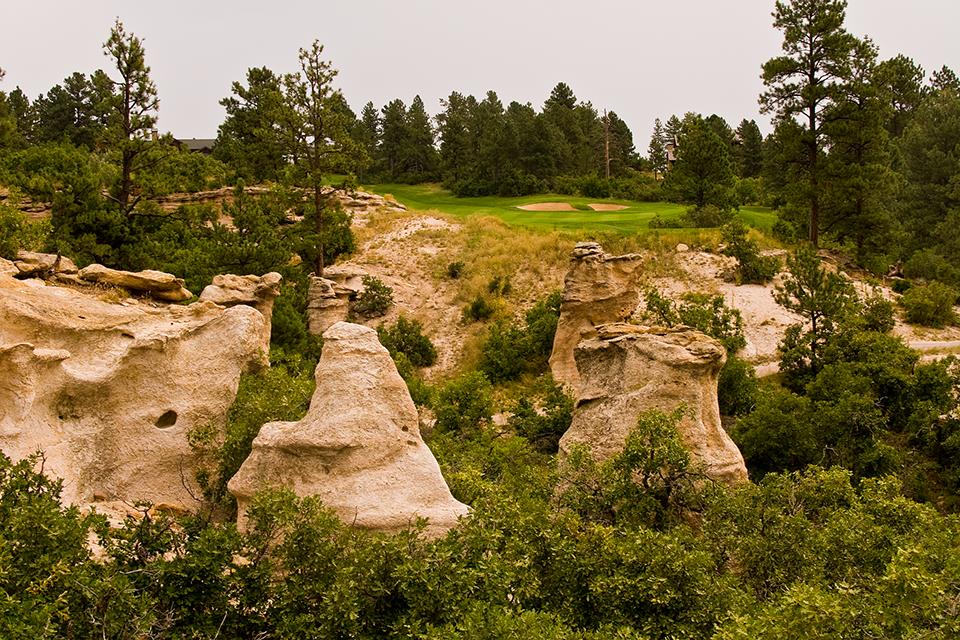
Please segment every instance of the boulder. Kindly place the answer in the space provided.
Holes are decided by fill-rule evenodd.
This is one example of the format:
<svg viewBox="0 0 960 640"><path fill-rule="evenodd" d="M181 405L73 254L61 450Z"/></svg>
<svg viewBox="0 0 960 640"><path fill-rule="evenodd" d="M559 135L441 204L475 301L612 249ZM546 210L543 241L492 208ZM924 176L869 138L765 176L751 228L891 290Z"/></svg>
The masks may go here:
<svg viewBox="0 0 960 640"><path fill-rule="evenodd" d="M579 377L574 359L574 349L582 339L596 336L595 327L602 324L627 320L633 313L640 303L640 291L636 280L637 272L642 263L642 256L635 254L612 256L605 253L600 244L593 242L581 242L576 245L573 251L570 270L565 279L559 320L550 360L550 366L554 379L575 393L579 383Z"/></svg>
<svg viewBox="0 0 960 640"><path fill-rule="evenodd" d="M251 453L227 486L238 502L238 526L245 529L248 505L256 491L268 487L288 487L300 496L317 496L345 522L366 529L393 532L407 528L419 518L428 518L427 534L440 535L455 525L459 517L467 513L467 507L453 498L441 474L439 465L420 437L417 412L406 387L386 349L380 345L374 329L340 321L325 332L323 353L315 373L317 384L307 415L298 422L275 422L264 425L254 441Z"/></svg>
<svg viewBox="0 0 960 640"><path fill-rule="evenodd" d="M14 263L19 273L19 277L31 277L49 274L76 274L78 270L75 264L69 258L52 254L31 252L22 250L17 253Z"/></svg>
<svg viewBox="0 0 960 640"><path fill-rule="evenodd" d="M259 363L264 319L257 310L243 306L227 309L208 303L161 307L129 301L113 304L73 288L44 285L42 281L0 278L0 450L16 460L43 450L45 472L64 480L63 500L67 503L104 505L117 501L148 501L195 509L198 492L194 477L203 459L190 444L190 434L205 433L214 444L221 436L243 371Z"/></svg>
<svg viewBox="0 0 960 640"><path fill-rule="evenodd" d="M9 260L0 257L0 277L6 277L15 276L21 273L15 263Z"/></svg>
<svg viewBox="0 0 960 640"><path fill-rule="evenodd" d="M87 281L121 287L133 291L149 293L154 298L174 302L183 301L194 296L185 288L183 280L171 274L152 270L145 270L137 272L132 272L112 269L99 264L91 264L79 271L80 279Z"/></svg>
<svg viewBox="0 0 960 640"><path fill-rule="evenodd" d="M266 321L266 330L262 338L264 353L269 353L272 319L272 311L275 299L280 293L281 274L275 272L271 272L262 276L225 274L215 276L211 284L204 288L199 298L200 301L207 301L226 307L241 305L251 306L261 312Z"/></svg>
<svg viewBox="0 0 960 640"><path fill-rule="evenodd" d="M621 451L627 436L636 425L639 414L649 410L673 411L683 404L687 410L679 425L680 435L695 461L702 463L708 476L718 481L737 483L747 480L747 471L741 453L722 428L717 397L718 375L726 359L725 349L720 342L698 331L685 327L667 329L618 323L598 327L596 336L580 343L574 352L579 373L580 385L571 426L560 441L561 452L567 453L573 445L586 445L597 460L605 460Z"/></svg>

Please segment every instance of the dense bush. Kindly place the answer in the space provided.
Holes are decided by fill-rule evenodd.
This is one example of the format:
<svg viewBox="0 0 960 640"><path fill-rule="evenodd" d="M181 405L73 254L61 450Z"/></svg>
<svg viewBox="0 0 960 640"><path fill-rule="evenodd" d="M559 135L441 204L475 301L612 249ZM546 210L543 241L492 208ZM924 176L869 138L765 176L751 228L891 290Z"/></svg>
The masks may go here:
<svg viewBox="0 0 960 640"><path fill-rule="evenodd" d="M759 393L759 383L753 366L741 359L730 355L720 372L718 383L718 398L720 413L726 416L742 416L751 412L757 404Z"/></svg>
<svg viewBox="0 0 960 640"><path fill-rule="evenodd" d="M933 282L925 285L916 285L912 287L901 297L900 302L904 309L907 321L913 324L934 327L942 327L956 322L956 315L953 308L957 301L957 291L939 282Z"/></svg>
<svg viewBox="0 0 960 640"><path fill-rule="evenodd" d="M458 434L469 436L477 433L490 421L493 411L492 391L490 383L481 372L469 372L448 382L438 390L433 408L436 416L436 427L440 432Z"/></svg>
<svg viewBox="0 0 960 640"><path fill-rule="evenodd" d="M517 434L527 439L533 448L542 453L554 453L558 452L559 440L571 424L574 405L574 400L564 390L562 386L553 383L541 397L522 397L515 402L509 410L511 415L508 424Z"/></svg>
<svg viewBox="0 0 960 640"><path fill-rule="evenodd" d="M735 220L722 227L722 238L725 245L724 253L737 259L736 277L738 284L764 284L772 280L780 268L780 262L777 258L770 256L762 256L756 244L747 237L747 229L740 220Z"/></svg>
<svg viewBox="0 0 960 640"><path fill-rule="evenodd" d="M699 208L693 207L688 209L682 216L682 221L684 226L696 228L712 228L721 227L728 223L734 218L735 214L732 210L718 207L714 205L707 205Z"/></svg>
<svg viewBox="0 0 960 640"><path fill-rule="evenodd" d="M667 228L676 229L684 227L683 221L679 218L664 218L658 213L648 221L648 227L652 229Z"/></svg>
<svg viewBox="0 0 960 640"><path fill-rule="evenodd" d="M363 317L371 318L385 315L393 303L393 290L381 280L374 276L364 275L362 278L363 290L351 304L351 311Z"/></svg>
<svg viewBox="0 0 960 640"><path fill-rule="evenodd" d="M414 367L429 367L435 363L437 356L436 349L430 340L423 332L421 324L415 320L409 320L401 314L392 327L382 324L377 329L380 342L390 353L396 359L397 354L403 354Z"/></svg>
<svg viewBox="0 0 960 640"><path fill-rule="evenodd" d="M46 242L46 237L50 231L49 224L45 222L31 222L28 217L16 208L0 202L0 258L13 259L20 250L36 251L42 250Z"/></svg>
<svg viewBox="0 0 960 640"><path fill-rule="evenodd" d="M656 289L649 289L644 296L646 311L652 321L670 327L677 325L684 325L692 327L722 342L728 353L732 354L745 346L746 342L743 330L743 321L741 313L737 309L728 307L725 303L723 296L689 292L683 295L680 302L675 302L663 296Z"/></svg>
<svg viewBox="0 0 960 640"><path fill-rule="evenodd" d="M960 270L955 261L949 260L932 248L924 248L914 253L903 265L903 272L906 277L927 280L935 280L951 284L960 284Z"/></svg>
<svg viewBox="0 0 960 640"><path fill-rule="evenodd" d="M464 270L465 266L464 262L460 261L457 261L447 264L446 275L449 279L458 279L462 274Z"/></svg>
<svg viewBox="0 0 960 640"><path fill-rule="evenodd" d="M463 309L463 316L466 321L483 321L489 319L493 314L495 310L493 306L484 295L479 294Z"/></svg>
<svg viewBox="0 0 960 640"><path fill-rule="evenodd" d="M482 345L479 368L491 382L500 382L517 379L524 372L539 373L545 369L552 349L560 311L562 296L560 291L556 291L538 302L526 313L523 324L502 320L494 323L489 329Z"/></svg>

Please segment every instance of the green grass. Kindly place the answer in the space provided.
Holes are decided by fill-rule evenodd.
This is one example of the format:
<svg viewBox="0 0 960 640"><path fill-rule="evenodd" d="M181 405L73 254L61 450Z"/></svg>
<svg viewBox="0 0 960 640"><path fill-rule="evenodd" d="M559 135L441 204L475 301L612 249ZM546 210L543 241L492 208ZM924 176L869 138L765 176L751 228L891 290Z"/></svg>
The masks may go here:
<svg viewBox="0 0 960 640"><path fill-rule="evenodd" d="M666 219L677 218L686 210L686 206L664 202L649 203L624 200L587 198L553 194L542 194L520 197L484 197L460 198L437 185L373 184L362 188L381 194L389 194L413 211L435 211L462 218L473 216L493 216L509 224L542 229L571 230L589 230L619 233L635 233L649 230L648 223L657 214ZM746 224L767 231L771 228L777 215L764 207L746 207L741 209L741 216ZM565 212L537 212L519 210L518 206L544 202L566 202L578 210ZM589 210L586 205L592 203L606 203L626 205L624 210L601 212ZM675 232L697 232L693 229L682 229Z"/></svg>

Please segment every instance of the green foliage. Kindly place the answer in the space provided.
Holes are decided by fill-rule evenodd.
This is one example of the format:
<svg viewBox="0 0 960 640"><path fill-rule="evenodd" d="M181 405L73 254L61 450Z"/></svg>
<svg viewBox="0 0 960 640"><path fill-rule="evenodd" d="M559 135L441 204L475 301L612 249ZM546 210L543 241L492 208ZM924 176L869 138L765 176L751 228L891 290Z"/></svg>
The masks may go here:
<svg viewBox="0 0 960 640"><path fill-rule="evenodd" d="M564 392L563 387L552 382L543 397L530 399L526 396L519 398L509 410L511 415L508 424L517 434L527 439L534 449L542 453L554 454L558 451L560 439L571 424L574 405L574 399Z"/></svg>
<svg viewBox="0 0 960 640"><path fill-rule="evenodd" d="M759 393L759 383L753 366L740 358L730 355L720 372L718 383L718 398L720 413L725 416L740 416L749 414L757 404Z"/></svg>
<svg viewBox="0 0 960 640"><path fill-rule="evenodd" d="M894 305L892 302L883 297L882 293L876 292L862 302L862 308L860 312L856 317L862 324L864 330L882 333L888 333L895 327Z"/></svg>
<svg viewBox="0 0 960 640"><path fill-rule="evenodd" d="M713 205L706 205L700 208L691 208L686 211L682 217L684 226L696 228L714 228L721 227L730 222L735 214L730 210L725 210Z"/></svg>
<svg viewBox="0 0 960 640"><path fill-rule="evenodd" d="M692 462L677 429L686 409L681 408L668 415L659 411L644 412L638 418L637 424L627 437L623 450L609 460L598 462L586 447L575 447L562 463L560 473L562 490L558 499L563 506L572 509L585 519L610 525L617 524L629 527L641 526L662 529L679 522L684 510L693 504L696 493L695 480L703 476Z"/></svg>
<svg viewBox="0 0 960 640"><path fill-rule="evenodd" d="M932 248L925 248L917 251L903 264L903 274L909 278L940 281L947 283L960 283L960 269L951 261Z"/></svg>
<svg viewBox="0 0 960 640"><path fill-rule="evenodd" d="M808 247L801 247L787 261L787 275L777 289L774 296L779 304L803 317L804 321L799 330L788 331L783 340L781 348L781 371L795 377L802 376L808 371L815 373L821 368L820 351L830 337L837 331L838 323L858 306L858 300L851 283L840 275L823 268L815 251Z"/></svg>
<svg viewBox="0 0 960 640"><path fill-rule="evenodd" d="M722 238L725 245L724 253L737 259L736 276L738 284L764 284L773 279L780 269L780 263L778 259L772 256L762 256L756 243L748 238L746 227L738 220L734 220L724 226L722 230Z"/></svg>
<svg viewBox="0 0 960 640"><path fill-rule="evenodd" d="M493 314L495 310L485 296L479 294L464 308L463 315L464 319L471 321L483 321L489 319Z"/></svg>
<svg viewBox="0 0 960 640"><path fill-rule="evenodd" d="M551 353L559 317L562 295L560 291L555 291L545 298L538 301L526 314L523 324L501 320L491 326L481 347L481 356L479 368L491 382L497 383L516 379L524 372L539 373L546 369L548 360Z"/></svg>
<svg viewBox="0 0 960 640"><path fill-rule="evenodd" d="M941 327L958 322L953 308L958 299L957 291L950 287L938 282L932 282L928 284L912 286L901 298L900 303L904 309L907 321L913 324L934 327Z"/></svg>
<svg viewBox="0 0 960 640"><path fill-rule="evenodd" d="M454 280L459 278L462 274L464 270L465 266L464 262L460 261L456 261L448 264L446 271L446 276L450 279Z"/></svg>
<svg viewBox="0 0 960 640"><path fill-rule="evenodd" d="M499 297L508 296L512 289L509 275L496 275L488 282L487 290L489 294Z"/></svg>
<svg viewBox="0 0 960 640"><path fill-rule="evenodd" d="M18 209L5 203L0 203L0 257L13 259L19 250L37 251L43 249L50 231L49 223L39 222L31 222L28 217ZM16 200L18 195L14 194L8 200Z"/></svg>
<svg viewBox="0 0 960 640"><path fill-rule="evenodd" d="M363 317L371 318L385 315L393 303L393 290L377 277L364 275L362 279L363 290L351 304L351 311Z"/></svg>
<svg viewBox="0 0 960 640"><path fill-rule="evenodd" d="M723 213L733 206L735 199L734 193L735 179L731 164L729 147L712 128L709 124L698 115L690 114L684 120L677 144L677 160L664 180L664 190L672 200L692 204L695 211L700 211L709 205L713 207L708 214L694 214L691 218L692 222L722 223Z"/></svg>
<svg viewBox="0 0 960 640"><path fill-rule="evenodd" d="M439 389L433 408L436 416L436 427L440 432L459 434L468 437L476 434L490 421L493 412L492 389L490 383L481 372L469 372L449 381Z"/></svg>
<svg viewBox="0 0 960 640"><path fill-rule="evenodd" d="M649 289L644 296L647 314L655 321L667 327L678 325L685 325L696 329L722 342L728 353L732 354L747 345L743 330L743 320L740 311L726 306L723 296L689 292L685 293L679 303L663 297L656 289Z"/></svg>
<svg viewBox="0 0 960 640"><path fill-rule="evenodd" d="M401 314L392 328L382 324L377 329L380 342L396 360L397 354L403 354L414 367L429 367L435 363L437 356L436 349L428 337L424 335L421 324L415 320L409 320Z"/></svg>

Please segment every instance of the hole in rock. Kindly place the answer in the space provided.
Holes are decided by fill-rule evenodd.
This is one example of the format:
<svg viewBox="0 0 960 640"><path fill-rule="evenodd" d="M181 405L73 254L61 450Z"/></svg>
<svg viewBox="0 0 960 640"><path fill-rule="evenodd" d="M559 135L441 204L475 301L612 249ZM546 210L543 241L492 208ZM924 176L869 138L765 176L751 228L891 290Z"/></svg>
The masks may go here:
<svg viewBox="0 0 960 640"><path fill-rule="evenodd" d="M176 412L172 410L168 410L159 417L155 422L155 426L162 429L172 427L176 422L178 417Z"/></svg>

